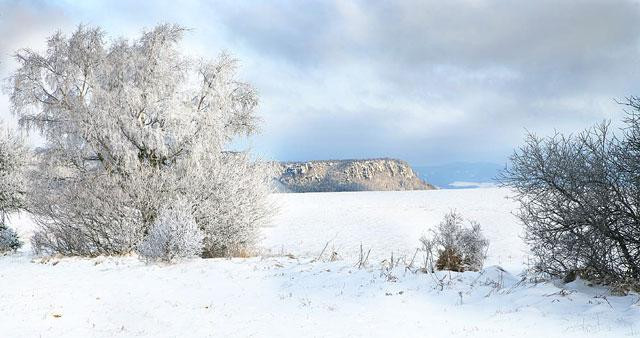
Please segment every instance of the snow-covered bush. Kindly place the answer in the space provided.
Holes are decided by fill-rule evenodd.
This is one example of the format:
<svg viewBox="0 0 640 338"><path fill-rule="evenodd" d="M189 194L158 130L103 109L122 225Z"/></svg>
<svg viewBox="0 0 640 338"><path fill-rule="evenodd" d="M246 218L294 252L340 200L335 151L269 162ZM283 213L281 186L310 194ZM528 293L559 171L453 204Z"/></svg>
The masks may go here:
<svg viewBox="0 0 640 338"><path fill-rule="evenodd" d="M195 257L201 255L203 250L203 241L204 237L203 233L199 228L192 213L192 205L182 200L178 200L173 204L162 208L158 216L150 228L149 233L138 247L138 251L140 255L150 260L160 260L170 262L178 259Z"/></svg>
<svg viewBox="0 0 640 338"><path fill-rule="evenodd" d="M17 135L9 129L2 129L0 132L0 215L3 225L8 214L19 210L24 207L26 192L26 179L25 174L29 159L29 152L22 138Z"/></svg>
<svg viewBox="0 0 640 338"><path fill-rule="evenodd" d="M535 268L539 271L569 280L577 275L609 284L629 284L630 279L640 283L640 99L632 96L626 103L628 110L624 128L617 132L611 130L607 122L574 135L557 134L550 137L540 137L530 134L523 145L512 155L509 165L502 175L502 183L512 188L516 199L520 202L519 217L525 228L525 239L536 259Z"/></svg>
<svg viewBox="0 0 640 338"><path fill-rule="evenodd" d="M191 204L196 224L205 234L203 253L208 256L232 255L233 251L253 243L257 227L264 223L271 212L266 202L270 180L266 166L250 157L246 151L231 154L226 147L237 136L253 134L257 129L255 110L258 101L256 90L236 77L237 60L224 53L214 61L195 60L182 55L178 44L185 30L175 25L160 25L135 40L120 39L108 44L101 29L81 26L68 38L59 33L49 38L46 53L42 54L27 49L18 51L16 58L20 66L11 78L11 99L13 112L18 115L22 126L39 130L46 139L46 146L38 154L38 165L32 177L34 183L29 205L40 228L33 236L33 247L40 252L73 255L123 254L135 250L154 225L162 207L179 198Z"/></svg>
<svg viewBox="0 0 640 338"><path fill-rule="evenodd" d="M226 152L216 164L201 160L202 172L206 177L200 178L201 183L195 180L193 184L213 184L217 188L208 190L208 198L200 202L201 206L195 210L194 214L205 234L203 257L214 257L244 255L254 246L257 235L257 229L256 224L261 224L273 211L273 206L269 205L265 197L270 193L271 167L265 163L250 161L248 153Z"/></svg>
<svg viewBox="0 0 640 338"><path fill-rule="evenodd" d="M8 217L10 213L15 212L23 208L25 204L25 197L27 188L25 174L25 170L29 160L29 152L22 139L8 129L3 129L0 133L0 253L18 249L22 244L19 240L16 232L7 226Z"/></svg>
<svg viewBox="0 0 640 338"><path fill-rule="evenodd" d="M20 241L16 232L10 228L9 228L4 225L0 224L0 254L10 251L14 251L22 246L22 242Z"/></svg>
<svg viewBox="0 0 640 338"><path fill-rule="evenodd" d="M431 237L422 237L420 240L424 249L429 257L437 257L435 263L435 268L439 270L466 271L470 270L475 271L482 269L483 264L486 257L486 251L489 244L488 240L484 237L480 225L474 221L469 221L469 227L463 226L464 220L458 213L454 212L447 213L443 220L432 232Z"/></svg>

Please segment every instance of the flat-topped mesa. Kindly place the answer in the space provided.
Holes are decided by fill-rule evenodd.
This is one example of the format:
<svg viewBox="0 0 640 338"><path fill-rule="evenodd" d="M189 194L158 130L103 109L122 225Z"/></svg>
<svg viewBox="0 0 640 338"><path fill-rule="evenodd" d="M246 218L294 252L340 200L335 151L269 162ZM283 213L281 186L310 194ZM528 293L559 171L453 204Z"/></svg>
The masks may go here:
<svg viewBox="0 0 640 338"><path fill-rule="evenodd" d="M435 189L435 187L418 178L408 163L400 160L383 158L383 159L345 160L329 160L298 162L285 162L277 164L277 178L279 190L287 192L327 192L350 191L382 191L405 190L426 190Z"/></svg>

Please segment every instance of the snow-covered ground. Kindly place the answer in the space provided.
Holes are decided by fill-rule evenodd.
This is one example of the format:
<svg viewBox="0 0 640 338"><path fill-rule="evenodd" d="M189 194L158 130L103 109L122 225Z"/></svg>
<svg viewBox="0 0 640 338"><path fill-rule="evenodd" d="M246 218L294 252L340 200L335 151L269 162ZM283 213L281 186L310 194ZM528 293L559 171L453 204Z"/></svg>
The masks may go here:
<svg viewBox="0 0 640 338"><path fill-rule="evenodd" d="M487 189L410 191L398 192L354 192L332 193L280 194L272 195L280 210L271 227L265 229L262 246L274 254L289 253L299 256L315 256L329 243L328 250L333 249L345 260L353 262L358 258L361 243L365 251L371 249L370 260L376 262L389 258L390 254L412 256L419 245L419 238L440 222L446 213L455 210L465 217L479 222L490 241L487 265L499 265L512 272L520 272L527 261L527 250L521 239L522 229L512 212L517 206L514 201L507 199L506 190L498 188Z"/></svg>
<svg viewBox="0 0 640 338"><path fill-rule="evenodd" d="M280 210L271 227L264 229L262 244L264 256L245 259L198 259L174 265L148 265L133 257L39 259L28 253L28 247L16 254L0 258L0 337L80 337L145 336L158 337L245 336L264 337L291 336L495 337L640 337L640 296L633 294L623 297L611 295L605 288L587 286L581 280L568 284L553 282L536 284L523 280L519 274L526 267L527 251L519 237L521 229L512 214L515 205L505 198L507 191L502 189L474 189L409 192L282 194L272 196ZM389 255L411 259L418 245L418 237L441 220L442 214L454 208L465 216L480 222L491 242L486 270L479 272L426 274L408 270L402 265L388 270ZM364 250L371 250L368 267L361 269L354 267L362 243ZM18 231L28 237L31 227L28 218L21 218ZM314 260L328 241L327 249L319 261ZM335 250L340 260L329 261L328 257Z"/></svg>

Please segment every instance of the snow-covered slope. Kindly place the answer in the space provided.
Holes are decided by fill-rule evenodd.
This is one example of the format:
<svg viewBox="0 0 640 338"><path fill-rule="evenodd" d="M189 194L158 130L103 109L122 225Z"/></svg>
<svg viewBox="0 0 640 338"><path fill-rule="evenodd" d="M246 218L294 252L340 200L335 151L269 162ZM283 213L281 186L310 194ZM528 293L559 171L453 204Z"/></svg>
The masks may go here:
<svg viewBox="0 0 640 338"><path fill-rule="evenodd" d="M136 337L230 337L368 336L401 337L630 337L640 335L639 295L613 296L604 288L588 286L581 280L568 284L528 282L519 275L526 261L526 250L519 237L520 227L511 213L516 205L504 197L509 193L501 188L475 190L301 194L272 195L280 210L271 227L264 229L262 245L266 255L247 259L197 259L174 265L148 265L133 257L39 259L24 251L0 258L0 337ZM482 224L491 242L487 269L479 272L425 274L401 265L389 269L387 258L391 255L412 257L420 235L438 222L443 214L453 208ZM361 247L372 250L368 265L361 270L353 266ZM31 226L27 218L18 219L21 234L28 236ZM342 259L329 262L328 257L333 249ZM314 260L329 240L327 251L319 261ZM495 264L508 268L506 272Z"/></svg>
<svg viewBox="0 0 640 338"><path fill-rule="evenodd" d="M317 255L329 241L328 249L333 249L347 261L357 259L361 244L365 250L371 249L371 261L378 261L389 257L391 253L412 256L419 244L419 238L439 223L447 212L455 210L465 217L479 222L490 241L487 265L497 264L513 272L521 271L527 260L527 251L521 239L521 227L512 213L517 205L508 198L508 190L500 188L470 190L443 190L384 192L362 192L283 194L272 195L280 211L273 223L273 227L265 229L262 245L273 253L291 253L295 255Z"/></svg>

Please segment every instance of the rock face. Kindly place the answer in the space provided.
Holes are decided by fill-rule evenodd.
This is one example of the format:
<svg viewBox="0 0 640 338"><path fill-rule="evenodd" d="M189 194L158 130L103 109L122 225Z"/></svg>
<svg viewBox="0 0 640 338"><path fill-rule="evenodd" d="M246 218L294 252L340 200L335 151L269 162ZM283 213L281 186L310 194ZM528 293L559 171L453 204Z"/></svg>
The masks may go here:
<svg viewBox="0 0 640 338"><path fill-rule="evenodd" d="M325 192L348 191L370 191L379 190L383 191L400 190L424 190L435 189L435 187L418 178L408 163L393 159L368 159L364 160L332 160L301 162L289 162L279 163L276 170L279 175L276 179L279 191L288 192Z"/></svg>

